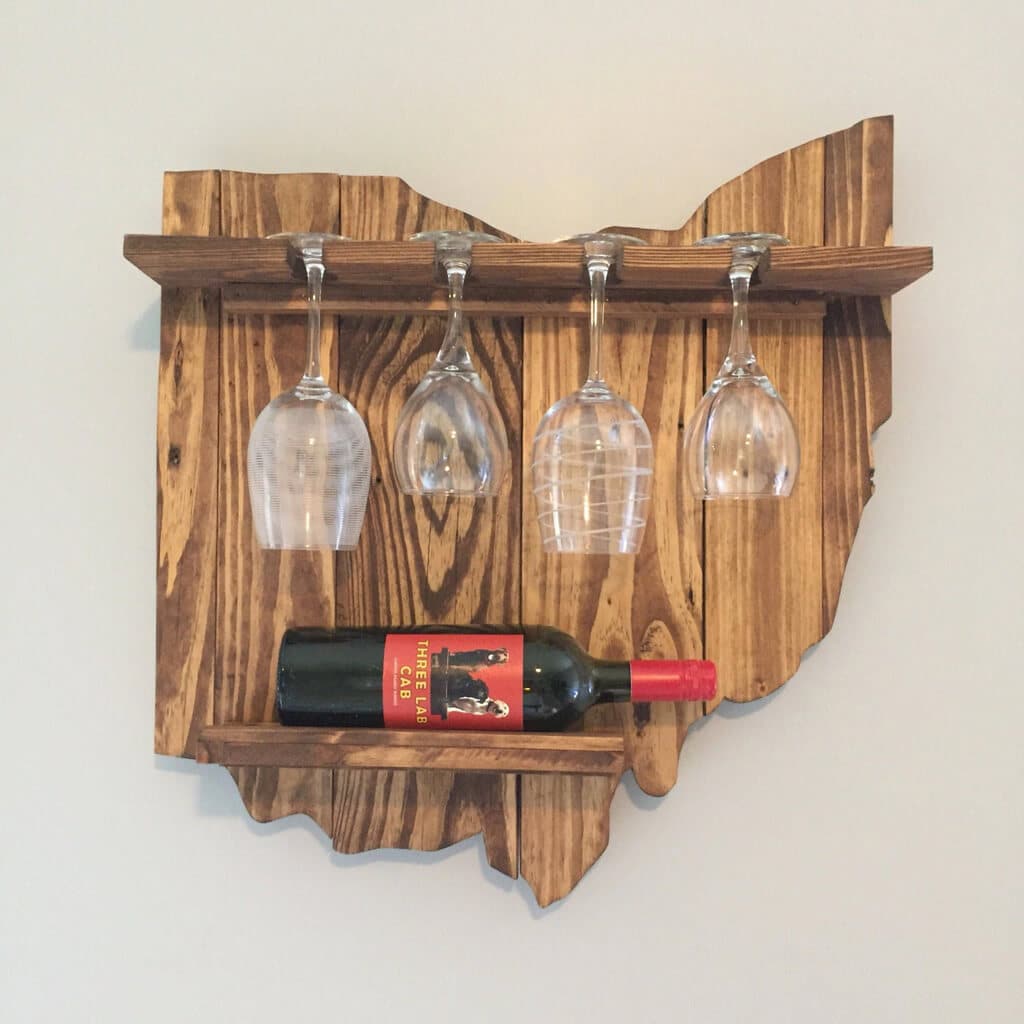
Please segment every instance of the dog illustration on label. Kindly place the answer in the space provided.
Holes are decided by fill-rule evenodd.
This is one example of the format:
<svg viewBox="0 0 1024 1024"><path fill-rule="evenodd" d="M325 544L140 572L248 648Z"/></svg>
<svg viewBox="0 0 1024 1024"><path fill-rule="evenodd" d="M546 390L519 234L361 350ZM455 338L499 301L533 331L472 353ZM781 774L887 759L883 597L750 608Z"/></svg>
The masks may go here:
<svg viewBox="0 0 1024 1024"><path fill-rule="evenodd" d="M446 720L450 713L505 718L510 714L509 705L504 701L493 698L485 681L470 672L508 663L508 648L484 649L452 652L445 647L431 656L431 712Z"/></svg>
<svg viewBox="0 0 1024 1024"><path fill-rule="evenodd" d="M506 664L509 659L509 652L506 647L494 649L478 649L466 651L449 652L448 659L448 665L453 668L472 669L484 668L493 665Z"/></svg>

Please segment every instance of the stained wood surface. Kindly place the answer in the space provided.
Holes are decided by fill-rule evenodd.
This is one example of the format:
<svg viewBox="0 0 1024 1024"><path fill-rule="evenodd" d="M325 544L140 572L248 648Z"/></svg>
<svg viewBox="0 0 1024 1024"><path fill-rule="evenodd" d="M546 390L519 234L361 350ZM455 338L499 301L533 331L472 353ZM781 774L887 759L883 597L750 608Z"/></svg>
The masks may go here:
<svg viewBox="0 0 1024 1024"><path fill-rule="evenodd" d="M217 508L220 315L219 297L215 289L164 289L161 302L160 360L157 411L157 580L155 750L158 754L193 756L198 728L212 721L215 652L215 608L217 557ZM220 178L216 170L166 175L164 184L163 229L168 234L220 233Z"/></svg>
<svg viewBox="0 0 1024 1024"><path fill-rule="evenodd" d="M885 302L877 298L839 300L831 304L824 328L823 402L822 551L823 582L822 603L823 631L830 629L838 603L843 575L865 504L873 492L871 435L891 414L891 335ZM826 140L825 242L830 245L881 245L891 240L893 212L893 122L891 117L871 119Z"/></svg>
<svg viewBox="0 0 1024 1024"><path fill-rule="evenodd" d="M637 655L651 658L700 657L702 653L701 545L698 504L679 487L678 458L680 427L698 403L702 387L702 330L700 321L643 320L606 324L603 355L606 380L641 411L652 433L655 450L655 471L645 541L639 556L571 557L543 553L532 493L524 492L523 569L523 612L525 620L548 623L568 632L596 657L627 660ZM586 376L588 343L587 326L567 320L530 318L525 321L523 407L525 440L522 455L525 476L530 470L532 435L545 412L555 401L579 388ZM641 787L654 794L666 793L675 782L681 736L696 712L694 706L642 705L600 708L588 716L587 727L603 727L616 722L626 738L628 761ZM703 233L700 216L675 235L680 243L693 241Z"/></svg>
<svg viewBox="0 0 1024 1024"><path fill-rule="evenodd" d="M333 775L330 771L297 770L289 767L266 766L262 767L228 767L247 811L255 821L269 822L295 814L305 814L318 824L328 835L332 835Z"/></svg>
<svg viewBox="0 0 1024 1024"><path fill-rule="evenodd" d="M474 312L526 313L525 319L476 319L472 326L473 357L501 407L516 463L497 501L430 501L401 496L394 483L390 447L399 410L441 344L444 289L429 247L400 241L414 231L440 228L492 229L473 217L420 196L398 178L193 173L167 177L165 233L218 234L230 239L127 239L129 258L166 281L226 283L223 304L195 290L166 290L161 312L157 750L229 764L250 813L260 821L305 812L321 825L341 852L387 846L434 850L481 833L489 862L508 875L522 874L543 906L568 893L608 843L608 808L623 765L649 793L664 793L675 783L679 749L690 723L716 703L601 708L587 716L586 731L563 737L478 737L283 729L272 724L275 647L285 625L536 621L562 626L598 657L713 657L725 699L747 701L777 689L831 624L849 551L871 484L870 435L891 411L890 338L885 295L929 270L930 249L889 249L892 214L892 119L879 118L771 158L716 191L684 226L669 231L628 228L652 246L629 249L612 284L605 356L607 380L642 410L656 445L655 487L645 545L635 558L561 558L541 553L527 473L533 432L546 407L581 384L586 356L585 287L581 247L508 244L476 247L466 303ZM328 556L259 551L253 540L243 464L249 429L269 397L298 380L304 351L303 288L288 245L258 238L276 230L340 230L359 241L327 246L327 309L324 367L367 420L374 451L374 479L363 537L356 552ZM679 462L682 429L725 353L728 250L690 247L704 233L756 229L787 234L797 245L774 251L755 279L754 350L793 411L802 444L801 481L787 502L699 504L683 491Z"/></svg>
<svg viewBox="0 0 1024 1024"><path fill-rule="evenodd" d="M303 280L286 241L259 237L181 237L125 235L124 257L163 286L221 286L230 284L285 283ZM757 279L778 292L795 291L859 295L890 295L920 278L932 268L930 247L821 247L822 243L800 243L792 239L793 247L775 251ZM430 244L398 241L371 234L379 225L365 223L366 209L352 211L364 220L366 235L353 241L327 242L324 247L325 282L345 285L429 287L440 281ZM486 288L578 290L585 283L581 244L514 242L510 244L482 243L474 246L473 285ZM676 243L627 248L609 287L609 294L634 289L727 290L730 250L726 247L694 248ZM417 215L400 214L404 226L415 222ZM454 211L465 222L476 219ZM441 205L423 200L437 209ZM807 196L796 201L807 204Z"/></svg>
<svg viewBox="0 0 1024 1024"><path fill-rule="evenodd" d="M519 533L520 474L515 468L494 500L430 499L402 495L396 487L390 447L402 407L431 364L441 344L445 325L435 318L390 319L364 318L341 321L340 389L365 416L373 450L374 479L360 543L355 551L338 555L337 625L424 623L513 622L520 621ZM397 177L340 177L341 231L354 238L388 241L426 230L463 229L496 232L487 224L417 194ZM496 397L512 452L520 446L520 400L521 328L518 322L479 319L471 324L471 356L485 384ZM479 822L488 852L518 845L514 788L502 783L491 786L456 779L450 792L461 800L461 822ZM350 850L380 845L375 824L394 812L380 811L371 817L346 809L344 802L364 799L366 781L339 778L335 794L335 821L346 823L344 848ZM404 800L409 792L428 793L435 804L450 791L433 783L429 773L416 772L389 783L384 775L374 785L374 793L394 793L394 800ZM513 802L495 817L484 803L469 814L475 792L486 802L498 795ZM362 847L353 823L373 824ZM443 805L430 812L432 821L447 817ZM427 251L433 269L433 249L421 243L412 248ZM502 856L499 871L510 867ZM475 278L475 261L468 280Z"/></svg>
<svg viewBox="0 0 1024 1024"><path fill-rule="evenodd" d="M620 351L632 351L635 337L643 337L648 360L643 404L637 404L651 430L656 466L645 542L630 569L617 558L607 581L614 587L615 574L630 570L632 600L621 610L628 614L633 653L609 650L608 657L703 658L702 505L681 485L682 430L702 396L703 325L700 319L641 321L620 327ZM665 795L676 782L679 752L689 725L703 715L702 703L684 702L674 705L659 703L612 706L590 720L595 725L616 721L626 740L627 761L641 789L652 795ZM607 230L642 238L650 248L688 246L704 235L705 210L702 205L682 227L669 231L614 226ZM629 370L609 364L617 379L629 380ZM630 247L623 255L624 266L642 247ZM591 643L604 644L599 635Z"/></svg>
<svg viewBox="0 0 1024 1024"><path fill-rule="evenodd" d="M291 625L332 625L335 618L334 560L328 552L264 551L256 543L249 506L246 465L247 441L256 418L273 397L291 387L302 377L305 354L305 324L293 318L250 317L227 320L223 329L220 451L218 611L218 663L215 722L262 722L272 719L277 648L282 632ZM281 231L338 231L338 179L332 175L266 175L222 172L222 230L229 236L259 236ZM233 772L252 815L258 818L261 808L272 807L278 816L302 811L321 823L332 821L333 781L329 772L313 769L282 768L276 774L240 768ZM322 359L328 383L335 383L335 322L326 318ZM290 794L299 798L293 807Z"/></svg>
<svg viewBox="0 0 1024 1024"><path fill-rule="evenodd" d="M373 447L375 474L363 534L357 551L341 555L338 582L338 625L415 623L516 622L521 616L519 558L521 474L515 465L496 499L429 499L402 495L395 485L391 446L401 409L433 361L442 341L444 325L431 318L361 319L342 321L341 390L365 413ZM403 238L410 232L448 228L494 231L489 225L414 193L398 178L342 178L342 220L344 231L362 239L374 233ZM496 398L512 453L521 447L521 326L517 321L477 320L471 326L471 357L485 384Z"/></svg>
<svg viewBox="0 0 1024 1024"><path fill-rule="evenodd" d="M821 326L781 322L759 324L751 342L760 363L791 410L800 441L800 471L793 495L784 501L706 502L704 511L705 559L705 652L719 667L719 698L751 700L773 691L793 674L803 652L820 638L821 547ZM795 245L822 245L825 143L819 139L762 163L714 192L707 202L707 233L762 231L784 234ZM709 321L706 334L705 383L710 383L728 350L729 326ZM781 248L771 255L775 268L780 262Z"/></svg>
<svg viewBox="0 0 1024 1024"><path fill-rule="evenodd" d="M685 318L732 318L732 300L728 292L701 292L659 291L618 288L608 298L606 319ZM348 317L447 316L447 291L406 290L378 287L362 289L356 294L350 286L326 285L324 291L322 310ZM554 289L530 289L528 293L506 289L474 289L474 297L463 302L465 315L485 318L539 316L586 320L589 316L589 299L583 294ZM300 286L278 284L236 285L225 286L223 308L225 315L279 314L306 315L305 289ZM817 292L775 292L761 288L754 291L751 308L751 320L789 318L821 320L825 313L825 303Z"/></svg>
<svg viewBox="0 0 1024 1024"><path fill-rule="evenodd" d="M429 769L478 772L600 774L621 775L624 768L623 739L618 731L577 733L562 735L519 733L454 733L393 730L300 728L270 724L247 726L232 725L207 727L200 733L197 760L233 766Z"/></svg>
<svg viewBox="0 0 1024 1024"><path fill-rule="evenodd" d="M539 905L545 907L562 898L575 887L589 868L606 849L609 841L609 810L619 779L606 776L574 776L531 775L520 778L520 825L521 831L520 874L532 889Z"/></svg>
<svg viewBox="0 0 1024 1024"><path fill-rule="evenodd" d="M487 860L497 870L515 879L518 873L518 853L517 776L510 774L474 774L444 771L391 771L354 770L336 772L334 818L330 831L335 849L347 854L385 847L435 851L482 833Z"/></svg>

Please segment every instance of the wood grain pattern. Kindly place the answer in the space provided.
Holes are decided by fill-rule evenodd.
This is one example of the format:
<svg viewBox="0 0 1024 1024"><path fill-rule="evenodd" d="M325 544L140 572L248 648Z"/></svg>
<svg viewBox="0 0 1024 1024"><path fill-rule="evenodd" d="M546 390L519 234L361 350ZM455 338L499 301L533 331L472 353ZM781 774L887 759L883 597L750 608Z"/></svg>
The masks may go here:
<svg viewBox="0 0 1024 1024"><path fill-rule="evenodd" d="M683 429L703 395L702 377L704 328L701 320L674 320L623 325L625 346L651 331L645 402L639 407L652 432L656 471L647 534L634 566L635 595L630 608L634 647L625 657L658 658L703 658L703 507L682 485L681 461ZM672 705L656 703L602 709L610 720L614 715L625 737L627 761L640 787L651 795L665 795L676 783L679 752L690 725L704 715L703 703L683 702ZM623 272L628 275L630 260L640 258L638 254L690 245L704 235L706 214L703 204L682 227L670 231L614 226L610 230L643 238L649 247L631 247L624 251Z"/></svg>
<svg viewBox="0 0 1024 1024"><path fill-rule="evenodd" d="M834 619L844 571L865 504L873 492L871 435L891 414L891 336L885 303L879 298L846 299L832 303L824 327L823 404L823 466L822 489L823 517L823 581L822 604L823 631L828 632ZM825 204L825 240L828 245L883 245L891 239L893 195L893 123L891 117L871 119L826 139Z"/></svg>
<svg viewBox="0 0 1024 1024"><path fill-rule="evenodd" d="M336 773L335 816L331 832L335 849L346 854L387 847L437 851L482 832L487 860L497 870L515 879L518 873L518 830L516 804L516 776L511 774L469 774L444 771L340 771Z"/></svg>
<svg viewBox="0 0 1024 1024"><path fill-rule="evenodd" d="M669 319L732 318L732 303L727 291L681 292L666 290L656 291L619 288L610 294L605 318L633 320L648 318ZM376 287L361 289L357 295L350 286L329 285L324 288L322 310L348 317L447 316L447 292ZM467 316L487 318L541 316L586 320L590 314L587 296L562 290L532 288L528 291L472 287L472 296L462 303ZM281 314L304 315L307 307L304 287L279 284L237 284L224 287L223 310L226 315ZM762 288L756 291L751 304L751 319L824 319L825 303L816 292L774 292Z"/></svg>
<svg viewBox="0 0 1024 1024"><path fill-rule="evenodd" d="M327 552L264 552L256 543L250 514L245 461L249 434L257 416L274 396L294 385L302 376L305 346L305 324L292 318L239 318L228 321L223 334L219 497L220 525L218 588L218 668L215 722L260 722L272 719L277 645L284 629L291 625L331 625L334 620L334 560ZM230 236L263 235L280 231L338 231L337 177L330 175L265 175L222 172L222 229ZM252 815L306 813L329 828L332 821L333 783L330 772L284 768L274 773L243 768L233 772ZM322 361L330 383L333 379L335 322L326 318ZM289 793L300 799L293 807Z"/></svg>
<svg viewBox="0 0 1024 1024"><path fill-rule="evenodd" d="M719 670L719 698L742 701L755 699L774 690L794 673L803 652L820 638L821 539L821 326L780 321L760 323L751 341L759 361L787 404L797 426L801 449L800 472L793 495L785 501L705 502L705 655L715 661ZM798 245L820 245L823 241L824 140L820 139L762 163L716 191L707 201L708 234L752 230L781 233ZM727 353L730 327L711 321L707 324L705 375L708 384Z"/></svg>
<svg viewBox="0 0 1024 1024"><path fill-rule="evenodd" d="M220 327L219 295L213 289L165 289L162 295L157 430L157 580L155 753L193 757L198 728L212 720L215 649L215 619L217 516L217 453ZM166 233L217 234L220 230L220 175L215 171L169 173L164 178L163 228Z"/></svg>
<svg viewBox="0 0 1024 1024"><path fill-rule="evenodd" d="M285 241L255 237L192 238L138 235L125 235L124 256L160 284L173 287L289 283L302 280ZM776 252L759 279L778 292L799 291L859 295L891 295L931 270L932 253L928 247L822 247L816 246L798 245ZM375 288L385 281L392 287L427 288L439 283L431 247L426 243L397 242L371 235L381 225L366 221L378 217L364 205L352 209L362 220L358 227L367 233L362 240L325 243L326 283ZM483 243L474 247L473 279L480 288L576 292L583 285L583 253L580 244L514 243L508 244ZM683 242L628 248L608 293L638 289L678 291L728 290L729 248L692 248ZM419 225L443 222L448 215L431 216L429 210L450 210L426 199L427 209L417 200L408 211L391 207L400 221L399 229L433 230ZM398 190L397 179L370 178L366 181L386 184L351 186L366 191L376 187L373 201L389 202ZM453 211L464 223L483 224L478 219ZM644 234L670 237L674 232L648 231Z"/></svg>
<svg viewBox="0 0 1024 1024"><path fill-rule="evenodd" d="M574 635L594 656L625 659L637 656L658 658L702 656L701 508L679 485L680 430L702 394L703 337L701 321L659 319L611 323L606 327L604 360L608 382L640 409L650 429L655 449L654 487L644 543L638 557L574 558L543 554L531 493L524 492L524 619L550 623ZM586 376L587 327L564 319L529 319L524 326L524 474L528 479L533 431L551 403L576 389ZM703 712L700 704L660 705L604 707L588 715L587 728L618 725L626 740L627 761L643 790L660 796L675 783L679 749L689 723ZM616 227L611 229L640 237L660 248L690 244L703 234L702 209L684 227L671 232ZM636 261L645 247L627 247L623 259Z"/></svg>
<svg viewBox="0 0 1024 1024"><path fill-rule="evenodd" d="M443 337L444 324L435 319L411 318L395 320L363 319L342 321L340 388L364 414L373 446L375 475L358 550L338 555L337 625L422 623L515 622L520 620L519 546L520 473L514 468L497 498L491 500L414 498L400 494L394 482L391 443L402 406L432 362ZM399 240L416 231L447 229L495 231L483 222L418 195L397 177L341 177L341 230L355 239ZM486 386L496 396L512 452L521 444L520 402L521 328L519 322L478 320L471 325L472 357ZM487 849L505 850L507 842L485 830L498 821L503 831L516 820L514 785L457 779L451 790L461 801L460 821L481 823ZM345 807L345 801L364 799L366 780L342 779L340 772L335 787L335 823L346 823L345 849L361 848L352 822L380 822ZM392 792L404 799L411 788L439 799L443 792L427 777L419 773L389 784L383 776L374 784L374 792ZM476 792L485 803L498 795L513 801L494 818L483 803L474 816L466 810ZM365 836L368 849L382 842L375 826Z"/></svg>
<svg viewBox="0 0 1024 1024"><path fill-rule="evenodd" d="M225 302L218 309L213 292L165 291L162 309L159 420L159 538L157 750L228 764L252 817L266 821L296 812L311 815L344 853L389 846L434 850L482 833L489 862L513 878L520 871L543 906L567 894L607 845L609 802L625 765L648 793L663 793L675 782L679 749L690 723L714 704L600 709L588 716L586 731L561 737L384 734L338 730L287 730L272 724L275 645L285 624L540 621L562 626L598 656L714 657L726 699L751 700L780 686L831 624L849 551L871 484L871 433L890 414L891 342L885 296L931 269L931 250L889 248L892 216L892 122L881 117L774 157L719 189L683 227L668 232L628 228L653 244L628 250L609 292L613 316L606 343L607 379L643 411L656 447L655 491L645 544L636 558L558 558L542 555L527 478L532 434L546 407L582 381L586 343L583 257L579 246L478 246L467 289L469 308L533 313L525 320L484 318L473 322L473 354L504 415L511 446L524 454L497 501L417 501L397 494L389 450L399 410L441 343L443 288L429 248L400 241L414 231L446 227L494 230L476 219L418 195L399 179L199 172L167 177L164 230L230 238L125 238L128 258L166 282L226 282ZM327 246L327 306L347 315L340 326L328 315L325 367L365 416L374 446L374 483L361 547L335 557L261 552L252 539L243 461L251 424L271 395L291 385L301 373L304 299L285 244L260 240L265 232L303 229L340 230L360 240ZM684 493L677 468L682 428L725 353L728 249L693 249L689 244L704 233L748 229L779 231L799 244L774 251L755 279L755 350L793 412L803 447L800 482L786 502L700 505Z"/></svg>
<svg viewBox="0 0 1024 1024"><path fill-rule="evenodd" d="M545 907L567 895L607 847L609 839L609 814L611 801L619 782L619 778L604 776L564 776L534 775L522 777L520 787L520 826L521 830L520 873L531 887L540 906Z"/></svg>
<svg viewBox="0 0 1024 1024"><path fill-rule="evenodd" d="M520 733L452 733L397 730L300 728L271 724L245 726L233 725L205 727L199 735L197 760L206 763L218 763L230 766L423 769L476 772L598 774L621 775L624 767L623 739L619 731L578 733L563 735Z"/></svg>
<svg viewBox="0 0 1024 1024"><path fill-rule="evenodd" d="M295 814L305 814L318 824L329 836L332 832L333 774L329 771L298 770L287 767L228 767L236 783L240 796L251 817L257 821L266 823Z"/></svg>
<svg viewBox="0 0 1024 1024"><path fill-rule="evenodd" d="M519 621L519 515L520 473L515 466L498 497L492 500L453 499L433 500L400 495L394 483L391 445L401 408L432 362L443 338L443 323L421 317L386 320L368 318L342 322L341 388L365 414L373 445L376 473L359 550L342 556L339 563L338 624L421 622ZM357 238L404 238L411 232L448 228L495 231L489 225L416 194L398 178L341 178L343 230ZM471 326L471 355L484 382L498 402L512 452L521 444L521 327L518 322L476 320ZM504 557L492 562L489 553L497 551ZM470 288L475 276L475 262L466 286Z"/></svg>

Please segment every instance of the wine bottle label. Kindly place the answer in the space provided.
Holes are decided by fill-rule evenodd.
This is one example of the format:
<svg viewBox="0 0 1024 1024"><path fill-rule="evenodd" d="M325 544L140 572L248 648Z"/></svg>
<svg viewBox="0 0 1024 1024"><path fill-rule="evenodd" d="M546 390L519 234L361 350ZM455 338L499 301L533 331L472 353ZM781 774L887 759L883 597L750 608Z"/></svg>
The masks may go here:
<svg viewBox="0 0 1024 1024"><path fill-rule="evenodd" d="M519 634L495 634L403 633L386 635L384 648L383 699L385 727L410 729L523 730L523 636Z"/></svg>

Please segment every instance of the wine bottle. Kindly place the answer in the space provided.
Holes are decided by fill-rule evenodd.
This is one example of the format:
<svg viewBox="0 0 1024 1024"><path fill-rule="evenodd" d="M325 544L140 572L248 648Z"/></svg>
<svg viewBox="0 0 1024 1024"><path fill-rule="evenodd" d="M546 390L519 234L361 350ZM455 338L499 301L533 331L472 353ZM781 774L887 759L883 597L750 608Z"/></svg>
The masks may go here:
<svg viewBox="0 0 1024 1024"><path fill-rule="evenodd" d="M287 725L487 730L553 731L568 728L593 704L614 701L697 701L715 696L715 667L710 661L594 660L567 634L545 626L484 626L476 625L325 629L307 628L287 630L282 638L278 663L276 702L279 720Z"/></svg>

